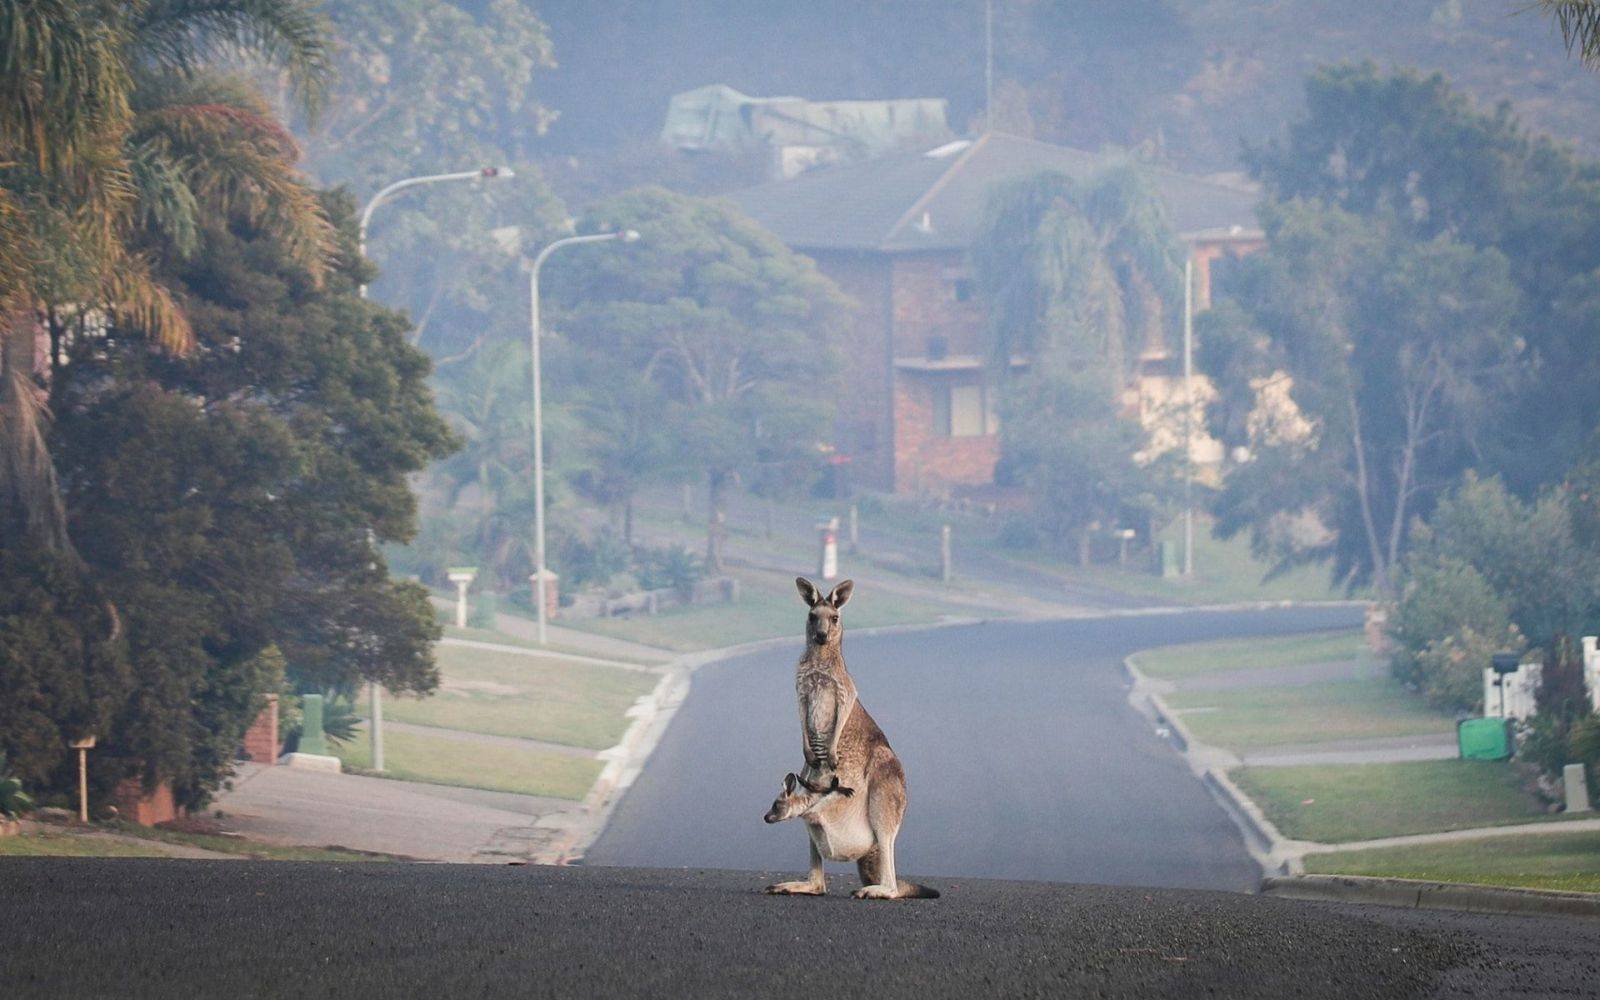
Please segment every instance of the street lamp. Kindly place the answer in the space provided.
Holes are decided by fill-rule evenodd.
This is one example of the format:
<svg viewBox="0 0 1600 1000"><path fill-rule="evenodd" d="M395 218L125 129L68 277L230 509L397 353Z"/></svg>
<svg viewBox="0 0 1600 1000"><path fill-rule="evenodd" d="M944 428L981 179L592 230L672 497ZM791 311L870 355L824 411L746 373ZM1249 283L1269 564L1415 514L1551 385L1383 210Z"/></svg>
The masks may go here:
<svg viewBox="0 0 1600 1000"><path fill-rule="evenodd" d="M616 240L635 242L641 237L637 231L629 229L607 233L568 237L554 241L543 248L533 261L530 279L532 396L534 415L535 513L535 552L536 570L534 599L537 611L537 637L539 644L544 645L547 641L545 509L542 419L539 274L543 263L557 249L567 246Z"/></svg>
<svg viewBox="0 0 1600 1000"><path fill-rule="evenodd" d="M411 187L440 182L492 179L509 179L516 176L510 167L487 166L474 170L413 177L394 182L378 191L367 203L360 218L358 227L359 249L362 258L366 256L366 237L369 221L376 207L393 194ZM364 282L359 288L360 298L367 298L367 286Z"/></svg>
<svg viewBox="0 0 1600 1000"><path fill-rule="evenodd" d="M515 172L509 167L486 166L475 170L411 177L390 184L378 191L365 205L358 224L358 246L361 257L365 260L367 248L367 231L371 216L377 207L389 197L407 188L441 182L514 178ZM370 723L371 761L373 769L380 772L385 770L382 735L381 685L374 681L370 686ZM367 299L368 286L363 282L359 287L359 298Z"/></svg>

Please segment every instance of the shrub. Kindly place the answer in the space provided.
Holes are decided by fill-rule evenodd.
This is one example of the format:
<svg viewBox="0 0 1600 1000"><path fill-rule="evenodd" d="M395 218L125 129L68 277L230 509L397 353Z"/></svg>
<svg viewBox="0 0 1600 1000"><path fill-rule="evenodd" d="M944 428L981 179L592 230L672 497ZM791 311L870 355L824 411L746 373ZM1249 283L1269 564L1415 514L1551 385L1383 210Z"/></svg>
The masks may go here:
<svg viewBox="0 0 1600 1000"><path fill-rule="evenodd" d="M1504 649L1521 650L1524 644L1510 621L1508 608L1474 566L1450 556L1415 559L1407 585L1388 622L1388 633L1395 646L1390 665L1396 678L1423 691L1434 704L1468 711L1478 706L1481 699L1481 671L1493 653Z"/></svg>
<svg viewBox="0 0 1600 1000"><path fill-rule="evenodd" d="M23 791L21 781L10 773L4 754L0 752L0 817L15 818L30 810L34 804L32 798Z"/></svg>
<svg viewBox="0 0 1600 1000"><path fill-rule="evenodd" d="M701 560L682 546L668 546L657 549L639 549L635 572L642 589L651 590L671 588L686 593L704 576L704 567Z"/></svg>

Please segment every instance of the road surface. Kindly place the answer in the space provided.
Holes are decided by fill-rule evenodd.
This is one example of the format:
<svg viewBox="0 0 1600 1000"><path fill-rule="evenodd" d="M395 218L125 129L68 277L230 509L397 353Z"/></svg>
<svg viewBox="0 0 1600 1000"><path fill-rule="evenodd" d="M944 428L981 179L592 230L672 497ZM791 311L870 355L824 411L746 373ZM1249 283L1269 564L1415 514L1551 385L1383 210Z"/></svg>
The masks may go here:
<svg viewBox="0 0 1600 1000"><path fill-rule="evenodd" d="M7 997L631 997L923 998L1026 995L1179 997L1358 998L1592 995L1600 976L1595 921L1419 912L1303 903L1240 894L946 879L940 900L876 902L767 897L757 887L775 873L446 865L0 858L0 995Z"/></svg>
<svg viewBox="0 0 1600 1000"><path fill-rule="evenodd" d="M1279 634L1360 624L1362 612L1353 606L1004 623L871 636L853 636L846 630L845 653L862 698L887 734L909 773L910 803L897 845L899 870L935 885L950 876L1241 890L1253 889L1261 877L1236 828L1172 748L1128 703L1122 658L1144 647L1230 636ZM598 865L804 870L807 865L806 835L799 821L767 827L761 820L785 773L802 765L792 665L801 650L798 634L794 646L712 664L696 673L692 691L635 785L627 793L585 862ZM804 611L796 600L796 633Z"/></svg>

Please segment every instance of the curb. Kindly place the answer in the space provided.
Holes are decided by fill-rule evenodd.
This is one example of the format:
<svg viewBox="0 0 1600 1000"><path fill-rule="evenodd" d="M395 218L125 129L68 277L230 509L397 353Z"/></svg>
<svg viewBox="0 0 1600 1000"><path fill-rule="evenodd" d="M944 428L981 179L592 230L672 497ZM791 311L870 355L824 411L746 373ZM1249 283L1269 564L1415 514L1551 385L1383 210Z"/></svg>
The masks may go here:
<svg viewBox="0 0 1600 1000"><path fill-rule="evenodd" d="M1268 876L1262 880L1260 894L1287 899L1393 906L1417 909L1520 915L1546 915L1600 918L1600 893L1567 892L1377 877L1326 875L1298 875L1285 877Z"/></svg>
<svg viewBox="0 0 1600 1000"><path fill-rule="evenodd" d="M1168 735L1195 774L1242 834L1247 850L1266 876L1282 875L1293 876L1303 871L1303 864L1295 847L1296 843L1283 835L1254 801L1235 784L1223 768L1205 762L1198 751L1206 745L1196 742L1187 727L1156 690L1157 684L1145 676L1131 661L1136 652L1123 659L1123 668L1131 684L1128 700L1137 709L1145 709L1168 731Z"/></svg>

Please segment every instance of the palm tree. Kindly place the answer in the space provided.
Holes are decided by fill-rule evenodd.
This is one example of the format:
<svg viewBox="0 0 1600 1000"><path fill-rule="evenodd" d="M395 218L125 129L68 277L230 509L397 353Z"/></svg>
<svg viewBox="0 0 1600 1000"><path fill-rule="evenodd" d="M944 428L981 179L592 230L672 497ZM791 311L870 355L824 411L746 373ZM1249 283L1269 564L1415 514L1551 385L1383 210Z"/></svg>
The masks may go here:
<svg viewBox="0 0 1600 1000"><path fill-rule="evenodd" d="M0 524L55 550L70 551L46 440L48 375L34 370L41 356L56 366L69 322L81 339L112 329L178 354L192 347L192 333L180 305L154 275L159 254L193 249L202 220L241 216L276 233L319 276L332 241L314 198L293 173L295 146L248 89L207 76L206 68L218 54L245 52L281 68L310 104L316 101L328 62L326 36L307 0L0 0Z"/></svg>
<svg viewBox="0 0 1600 1000"><path fill-rule="evenodd" d="M1131 376L1133 363L1143 350L1164 345L1166 320L1181 291L1182 252L1165 218L1164 206L1143 176L1131 167L1115 167L1083 182L1058 172L1046 172L1002 186L991 200L988 223L973 252L975 271L991 302L990 347L993 363L1003 372L1012 356L1051 354L1073 367L1102 363L1124 381Z"/></svg>
<svg viewBox="0 0 1600 1000"><path fill-rule="evenodd" d="M1600 0L1538 0L1538 5L1546 14L1555 18L1569 52L1576 52L1583 63L1591 69L1600 69Z"/></svg>

